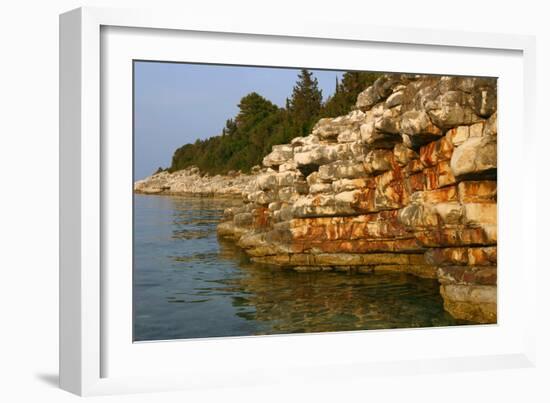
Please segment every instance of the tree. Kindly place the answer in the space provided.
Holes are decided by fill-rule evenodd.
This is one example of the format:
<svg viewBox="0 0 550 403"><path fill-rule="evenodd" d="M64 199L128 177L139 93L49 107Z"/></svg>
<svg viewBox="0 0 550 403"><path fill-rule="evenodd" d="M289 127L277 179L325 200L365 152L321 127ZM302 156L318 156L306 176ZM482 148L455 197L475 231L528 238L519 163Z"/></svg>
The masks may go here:
<svg viewBox="0 0 550 403"><path fill-rule="evenodd" d="M322 103L322 93L318 86L318 82L311 72L303 68L298 75L298 80L293 89L292 95L288 103L288 109L290 118L292 125L296 131L296 136L307 135L318 118Z"/></svg>
<svg viewBox="0 0 550 403"><path fill-rule="evenodd" d="M255 92L252 92L241 99L238 105L239 109L239 112L235 119L235 121L237 128L242 130L250 127L256 124L268 115L276 111L278 107L266 99Z"/></svg>
<svg viewBox="0 0 550 403"><path fill-rule="evenodd" d="M220 136L214 136L204 140L198 140L191 144L184 145L175 151L169 171L171 172L196 165L202 172L212 174L222 174L232 170L249 171L252 166L260 164L264 156L270 152L273 145L288 143L292 138L309 134L313 126L319 118L336 116L348 113L352 109L358 94L372 83L380 75L376 73L356 72L345 72L340 81L336 75L335 92L323 105L321 92L317 80L309 70L302 69L299 74L291 96L286 99L285 108L280 108L256 92L249 93L238 102L239 111L236 116L227 120Z"/></svg>
<svg viewBox="0 0 550 403"><path fill-rule="evenodd" d="M324 104L321 113L325 117L334 117L348 113L354 106L358 95L358 94L374 83L374 81L382 75L378 73L355 71L348 71L343 74L341 82L337 84L335 92Z"/></svg>

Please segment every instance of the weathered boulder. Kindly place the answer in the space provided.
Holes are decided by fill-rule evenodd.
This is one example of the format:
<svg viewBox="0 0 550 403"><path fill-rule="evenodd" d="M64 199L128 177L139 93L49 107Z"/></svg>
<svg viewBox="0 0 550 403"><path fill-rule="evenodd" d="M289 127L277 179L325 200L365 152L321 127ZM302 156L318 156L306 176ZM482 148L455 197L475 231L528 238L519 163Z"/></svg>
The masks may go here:
<svg viewBox="0 0 550 403"><path fill-rule="evenodd" d="M490 285L474 285L449 284L441 286L441 292L444 302L444 308L456 318L482 323L496 323L497 319L497 297L496 286Z"/></svg>
<svg viewBox="0 0 550 403"><path fill-rule="evenodd" d="M401 132L403 135L403 141L406 146L410 148L417 148L438 138L442 135L441 129L432 123L428 114L424 111L411 110L402 114L400 124Z"/></svg>
<svg viewBox="0 0 550 403"><path fill-rule="evenodd" d="M358 189L367 188L369 187L369 182L374 182L366 178L355 178L353 179L338 179L333 181L330 185L332 188L334 193L338 193L346 191L354 190Z"/></svg>
<svg viewBox="0 0 550 403"><path fill-rule="evenodd" d="M375 128L375 121L370 121L360 126L360 138L362 142L366 144L372 148L386 148L390 149L402 141L401 135L397 133L383 132Z"/></svg>
<svg viewBox="0 0 550 403"><path fill-rule="evenodd" d="M400 91L396 91L394 92L386 99L385 103L385 107L388 108L393 108L393 107L401 105L403 101L404 95L404 93L401 89Z"/></svg>
<svg viewBox="0 0 550 403"><path fill-rule="evenodd" d="M370 174L381 173L392 169L393 157L393 150L388 150L382 149L380 150L372 150L365 156L363 164L364 172Z"/></svg>
<svg viewBox="0 0 550 403"><path fill-rule="evenodd" d="M486 136L469 138L463 143L457 147L453 153L450 164L452 173L455 177L468 178L475 178L494 177L496 172L497 164L497 143L496 136Z"/></svg>
<svg viewBox="0 0 550 403"><path fill-rule="evenodd" d="M329 164L323 165L319 167L318 176L320 180L326 183L329 183L336 179L349 178L358 178L366 176L367 172L363 163L350 160L346 160L342 161L337 161Z"/></svg>
<svg viewBox="0 0 550 403"><path fill-rule="evenodd" d="M375 81L372 86L369 87L364 91L359 94L357 98L356 107L361 110L367 110L377 103L387 98L392 94L393 90L398 88L401 89L400 85L406 83L413 78L412 76L403 74L386 74Z"/></svg>
<svg viewBox="0 0 550 403"><path fill-rule="evenodd" d="M394 159L400 166L404 166L413 160L418 159L418 153L412 149L408 148L402 143L397 143L393 149Z"/></svg>
<svg viewBox="0 0 550 403"><path fill-rule="evenodd" d="M401 130L400 125L400 113L401 107L396 107L391 109L385 109L383 113L380 117L375 120L374 125L375 129L382 133L399 134Z"/></svg>
<svg viewBox="0 0 550 403"><path fill-rule="evenodd" d="M321 165L336 161L342 159L348 159L363 153L363 148L360 144L354 143L338 143L334 144L323 144L306 146L296 147L294 151L294 160L300 170L304 167L313 166L317 167Z"/></svg>
<svg viewBox="0 0 550 403"><path fill-rule="evenodd" d="M359 136L359 128L365 118L365 114L359 110L355 110L344 116L340 116L335 118L324 118L319 120L312 130L312 134L323 140L333 140L337 138L340 141L355 141Z"/></svg>
<svg viewBox="0 0 550 403"><path fill-rule="evenodd" d="M312 217L333 216L357 214L356 210L351 207L351 203L353 202L353 192L343 192L336 195L332 194L326 194L308 195L297 200L292 207L292 212L294 217Z"/></svg>
<svg viewBox="0 0 550 403"><path fill-rule="evenodd" d="M435 125L441 128L446 129L461 125L469 125L480 121L483 119L475 113L471 106L473 103L473 99L472 95L461 91L448 91L425 103L426 109L428 114Z"/></svg>
<svg viewBox="0 0 550 403"><path fill-rule="evenodd" d="M465 142L467 139L475 137L481 137L485 132L485 122L480 122L469 126L458 126L451 129L447 131L446 136L454 146L458 146Z"/></svg>
<svg viewBox="0 0 550 403"><path fill-rule="evenodd" d="M274 145L272 148L272 152L263 158L262 164L267 167L272 167L279 166L283 164L292 159L293 155L293 147L289 145Z"/></svg>

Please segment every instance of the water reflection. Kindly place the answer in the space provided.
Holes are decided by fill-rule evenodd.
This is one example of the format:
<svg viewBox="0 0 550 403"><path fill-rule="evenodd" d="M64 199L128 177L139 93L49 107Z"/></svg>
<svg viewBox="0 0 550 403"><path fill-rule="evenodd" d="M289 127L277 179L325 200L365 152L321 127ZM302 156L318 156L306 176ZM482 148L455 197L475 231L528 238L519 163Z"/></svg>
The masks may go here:
<svg viewBox="0 0 550 403"><path fill-rule="evenodd" d="M444 311L437 282L433 280L419 279L409 275L392 273L386 274L305 273L269 268L250 263L244 254L231 242L217 241L216 226L226 207L238 205L240 201L228 199L210 199L152 196L136 196L134 210L134 336L135 340L156 340L185 338L307 332L456 325L461 324Z"/></svg>
<svg viewBox="0 0 550 403"><path fill-rule="evenodd" d="M292 271L271 269L250 263L240 254L239 266L247 274L241 277L223 280L224 290L231 292L239 292L245 296L233 296L233 304L239 310L238 315L247 319L271 323L266 333L283 333L312 332L437 326L454 325L459 323L442 309L443 302L439 293L439 283L435 280L421 279L411 275L398 273L376 274L350 274L333 272L323 273L300 273ZM233 259L240 253L231 243L221 242L221 257Z"/></svg>

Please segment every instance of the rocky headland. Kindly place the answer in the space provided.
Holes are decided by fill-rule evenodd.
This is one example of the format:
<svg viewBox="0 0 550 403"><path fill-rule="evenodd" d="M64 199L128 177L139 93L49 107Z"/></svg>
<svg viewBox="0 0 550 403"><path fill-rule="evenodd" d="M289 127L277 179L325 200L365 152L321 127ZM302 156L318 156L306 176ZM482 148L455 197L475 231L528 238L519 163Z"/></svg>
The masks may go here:
<svg viewBox="0 0 550 403"><path fill-rule="evenodd" d="M255 174L244 174L240 172L230 172L225 175L217 175L211 176L207 174L202 174L196 166L171 173L167 171L160 172L138 181L134 182L134 192L144 194L184 195L188 195L204 197L240 197L245 189L255 178ZM259 166L258 169L253 171L259 171Z"/></svg>
<svg viewBox="0 0 550 403"><path fill-rule="evenodd" d="M277 145L263 160L264 167L243 190L244 206L227 210L224 222L218 226L219 236L233 239L254 261L302 271L319 271L334 270L364 273L398 271L439 280L445 309L456 318L482 323L495 323L497 316L497 124L496 79L463 77L443 77L392 74L383 76L358 96L355 109L344 116L321 119L308 136L295 138L289 144Z"/></svg>
<svg viewBox="0 0 550 403"><path fill-rule="evenodd" d="M497 90L496 79L484 78L386 74L359 95L354 109L344 116L320 119L308 136L295 138L288 144L276 145L251 174L203 175L195 167L172 173L162 172L137 182L134 187L136 192L151 194L190 194L202 196L238 196L243 198L242 206L225 210L223 222L218 225L218 236L234 240L255 262L301 271L343 271L361 273L397 271L439 280L445 309L456 318L481 323L495 323L497 318Z"/></svg>

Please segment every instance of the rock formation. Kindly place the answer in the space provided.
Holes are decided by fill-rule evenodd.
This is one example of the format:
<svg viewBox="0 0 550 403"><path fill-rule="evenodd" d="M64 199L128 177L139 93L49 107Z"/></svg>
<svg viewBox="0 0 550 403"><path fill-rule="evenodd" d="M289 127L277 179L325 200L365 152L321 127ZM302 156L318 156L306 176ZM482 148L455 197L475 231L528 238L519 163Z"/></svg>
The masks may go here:
<svg viewBox="0 0 550 403"><path fill-rule="evenodd" d="M263 161L264 168L252 178L243 178L243 207L228 209L218 230L219 236L233 239L254 261L302 271L340 270L367 273L382 271L397 271L439 279L445 309L457 318L483 323L496 323L497 197L497 125L496 78L447 77L389 74L383 76L358 96L355 110L344 116L321 119L308 136L295 138L288 144L275 146ZM170 191L176 191L168 174L159 174L159 185L136 185L137 190L144 191L170 186Z"/></svg>
<svg viewBox="0 0 550 403"><path fill-rule="evenodd" d="M193 195L200 196L235 196L240 197L244 189L254 178L254 174L248 175L237 172L230 172L226 175L220 175L210 176L201 174L198 168L194 167L193 167L171 173L166 171L161 172L134 183L134 192L145 194Z"/></svg>

